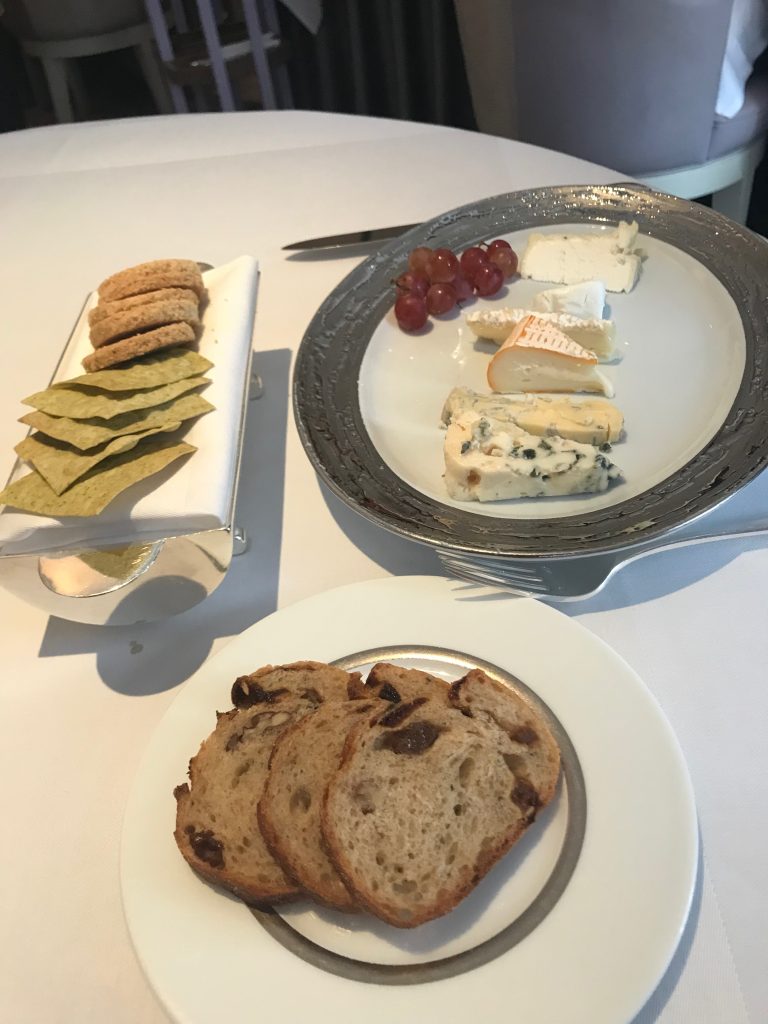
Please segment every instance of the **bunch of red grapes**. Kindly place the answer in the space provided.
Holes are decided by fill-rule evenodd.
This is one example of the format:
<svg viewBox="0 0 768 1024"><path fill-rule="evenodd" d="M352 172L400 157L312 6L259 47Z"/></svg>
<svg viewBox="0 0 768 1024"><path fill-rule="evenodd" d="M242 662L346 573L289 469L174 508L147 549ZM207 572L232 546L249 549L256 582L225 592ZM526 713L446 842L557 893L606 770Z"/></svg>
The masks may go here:
<svg viewBox="0 0 768 1024"><path fill-rule="evenodd" d="M399 326L405 331L417 331L425 325L429 315L440 315L449 312L455 305L471 298L476 294L482 297L493 296L501 287L505 279L517 273L518 257L507 241L501 238L469 247L458 257L451 249L420 246L411 251L408 262L409 268L394 281L398 295L394 309Z"/></svg>

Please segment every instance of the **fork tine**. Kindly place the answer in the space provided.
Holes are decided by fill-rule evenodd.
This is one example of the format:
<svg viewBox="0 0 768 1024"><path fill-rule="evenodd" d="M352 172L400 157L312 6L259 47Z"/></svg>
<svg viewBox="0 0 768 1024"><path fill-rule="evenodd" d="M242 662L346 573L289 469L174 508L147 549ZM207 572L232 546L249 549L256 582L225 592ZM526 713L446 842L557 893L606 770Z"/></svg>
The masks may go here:
<svg viewBox="0 0 768 1024"><path fill-rule="evenodd" d="M498 565L493 568L446 555L440 552L439 556L442 563L451 573L467 581L493 585L527 594L546 594L548 588L542 578L526 567L526 573L517 575L518 566Z"/></svg>

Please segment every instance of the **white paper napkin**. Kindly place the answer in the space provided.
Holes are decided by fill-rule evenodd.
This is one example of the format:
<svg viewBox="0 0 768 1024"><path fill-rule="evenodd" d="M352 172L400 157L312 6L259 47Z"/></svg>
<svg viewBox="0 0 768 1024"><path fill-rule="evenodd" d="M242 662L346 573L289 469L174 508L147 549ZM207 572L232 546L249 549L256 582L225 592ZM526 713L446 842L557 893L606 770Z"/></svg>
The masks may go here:
<svg viewBox="0 0 768 1024"><path fill-rule="evenodd" d="M247 392L259 265L251 256L244 256L203 274L208 293L198 351L214 363L207 375L212 381L201 393L216 409L195 421L183 438L199 450L160 473L126 490L99 517L54 519L6 510L0 513L0 555L44 552L79 546L156 540L168 536L221 528L229 523L233 507L242 427ZM82 374L81 359L92 349L88 337L87 313L97 300L93 295L84 309L54 377L55 382ZM14 479L29 472L29 467L16 467ZM24 435L24 426L19 427L19 441ZM19 405L18 415L29 410Z"/></svg>

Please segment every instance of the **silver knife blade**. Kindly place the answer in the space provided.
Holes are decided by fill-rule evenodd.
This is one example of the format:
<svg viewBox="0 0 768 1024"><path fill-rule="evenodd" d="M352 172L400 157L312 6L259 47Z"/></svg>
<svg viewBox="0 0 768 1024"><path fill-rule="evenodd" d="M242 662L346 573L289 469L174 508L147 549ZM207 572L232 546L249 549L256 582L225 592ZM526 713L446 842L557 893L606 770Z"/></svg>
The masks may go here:
<svg viewBox="0 0 768 1024"><path fill-rule="evenodd" d="M394 238L417 226L417 224L407 224L376 229L372 229L303 240L284 245L282 250L299 251L339 248L345 246L352 246Z"/></svg>

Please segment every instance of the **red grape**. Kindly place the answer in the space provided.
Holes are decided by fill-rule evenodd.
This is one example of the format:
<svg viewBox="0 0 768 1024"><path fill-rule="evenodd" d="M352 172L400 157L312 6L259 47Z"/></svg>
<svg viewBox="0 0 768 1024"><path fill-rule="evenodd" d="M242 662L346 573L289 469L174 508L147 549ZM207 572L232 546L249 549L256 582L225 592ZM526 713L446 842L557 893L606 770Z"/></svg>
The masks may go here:
<svg viewBox="0 0 768 1024"><path fill-rule="evenodd" d="M471 278L475 270L481 265L487 261L486 251L478 246L473 246L464 251L461 257L460 262L461 271L467 277Z"/></svg>
<svg viewBox="0 0 768 1024"><path fill-rule="evenodd" d="M493 295L501 288L504 279L502 271L492 263L487 263L478 268L473 277L473 282L478 295L485 297Z"/></svg>
<svg viewBox="0 0 768 1024"><path fill-rule="evenodd" d="M510 248L499 248L490 254L489 261L500 269L504 277L511 277L517 272L518 260L516 253Z"/></svg>
<svg viewBox="0 0 768 1024"><path fill-rule="evenodd" d="M408 262L410 270L415 271L425 272L426 262L431 258L433 251L430 247L420 246L411 251Z"/></svg>
<svg viewBox="0 0 768 1024"><path fill-rule="evenodd" d="M503 249L507 249L511 248L510 243L503 239L498 238L491 241L488 245L487 250L487 254L489 258L493 253Z"/></svg>
<svg viewBox="0 0 768 1024"><path fill-rule="evenodd" d="M422 296L426 295L430 282L426 275L420 271L413 271L409 270L399 275L394 282L395 286L402 292L411 292L418 296Z"/></svg>
<svg viewBox="0 0 768 1024"><path fill-rule="evenodd" d="M441 283L432 284L427 293L426 298L426 306L429 313L433 315L440 315L448 312L455 306L457 298L456 290L451 283Z"/></svg>
<svg viewBox="0 0 768 1024"><path fill-rule="evenodd" d="M425 267L426 273L432 283L445 283L453 281L459 270L459 262L453 251L443 248L434 250Z"/></svg>
<svg viewBox="0 0 768 1024"><path fill-rule="evenodd" d="M400 295L395 303L394 310L399 325L403 330L412 331L418 330L426 324L428 314L426 301L423 297L407 292Z"/></svg>
<svg viewBox="0 0 768 1024"><path fill-rule="evenodd" d="M472 298L474 294L474 287L470 280L461 273L453 280L452 285L455 290L458 302L463 302Z"/></svg>

